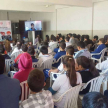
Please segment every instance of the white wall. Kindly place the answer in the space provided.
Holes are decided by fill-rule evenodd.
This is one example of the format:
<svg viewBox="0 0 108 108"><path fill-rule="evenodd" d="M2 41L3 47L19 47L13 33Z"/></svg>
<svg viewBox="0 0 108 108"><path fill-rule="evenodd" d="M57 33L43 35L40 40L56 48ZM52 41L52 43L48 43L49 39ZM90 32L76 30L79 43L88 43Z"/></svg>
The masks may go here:
<svg viewBox="0 0 108 108"><path fill-rule="evenodd" d="M94 3L94 13L93 18L94 16L93 20L94 18L93 23L93 35L98 35L100 37L104 37L104 35L108 34L108 1L104 1L102 2Z"/></svg>
<svg viewBox="0 0 108 108"><path fill-rule="evenodd" d="M71 32L69 33L84 34L90 34L88 35L92 36L92 8L86 7L65 7L67 8L63 8L57 9L57 32L60 33L66 33L64 34Z"/></svg>

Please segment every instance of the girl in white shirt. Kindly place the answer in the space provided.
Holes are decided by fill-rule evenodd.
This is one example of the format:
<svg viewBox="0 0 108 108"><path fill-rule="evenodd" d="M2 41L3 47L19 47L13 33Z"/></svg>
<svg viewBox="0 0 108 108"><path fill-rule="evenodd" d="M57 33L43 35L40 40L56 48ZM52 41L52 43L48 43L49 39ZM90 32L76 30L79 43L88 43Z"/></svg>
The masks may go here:
<svg viewBox="0 0 108 108"><path fill-rule="evenodd" d="M81 75L77 72L75 70L75 63L73 57L69 56L65 56L62 62L63 63L63 67L66 72L66 74L63 74L59 76L58 77L53 84L51 89L49 90L52 92L54 100L55 99L57 99L64 93L72 87L74 87L80 84L82 84L82 80ZM65 103L66 96L64 96L62 100L60 101L62 102L56 103L55 102L55 106L60 107L58 108L63 108L63 107Z"/></svg>

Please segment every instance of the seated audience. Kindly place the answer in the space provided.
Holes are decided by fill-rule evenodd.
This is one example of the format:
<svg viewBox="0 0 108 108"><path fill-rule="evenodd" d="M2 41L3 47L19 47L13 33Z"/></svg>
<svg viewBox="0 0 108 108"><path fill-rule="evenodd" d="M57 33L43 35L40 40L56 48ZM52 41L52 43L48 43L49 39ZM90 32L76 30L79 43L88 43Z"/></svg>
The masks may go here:
<svg viewBox="0 0 108 108"><path fill-rule="evenodd" d="M4 47L1 43L0 46L0 54L6 59L11 59L8 55L4 53L5 51Z"/></svg>
<svg viewBox="0 0 108 108"><path fill-rule="evenodd" d="M96 92L89 92L91 93L87 93L83 98L82 103L82 108L108 108L108 98L101 94L102 93Z"/></svg>
<svg viewBox="0 0 108 108"><path fill-rule="evenodd" d="M11 56L15 53L23 50L21 49L22 43L21 42L17 42L17 46L13 51L11 55Z"/></svg>
<svg viewBox="0 0 108 108"><path fill-rule="evenodd" d="M89 35L85 35L84 38L84 42L87 42L87 46L88 44L92 44L93 47L93 43L92 40L89 39Z"/></svg>
<svg viewBox="0 0 108 108"><path fill-rule="evenodd" d="M82 56L81 56L75 60L75 70L81 74L82 78L82 83L86 83L92 79L99 76L99 72L96 70L95 65L92 60L86 57ZM88 87L79 93L81 94L85 94L89 92L89 90L90 86L86 86Z"/></svg>
<svg viewBox="0 0 108 108"><path fill-rule="evenodd" d="M106 60L102 62L97 64L96 67L98 70L105 71L107 68L108 70L108 57L107 60Z"/></svg>
<svg viewBox="0 0 108 108"><path fill-rule="evenodd" d="M74 47L73 49L72 45L71 45L67 47L66 50L66 56L70 56L73 57L74 51ZM63 66L62 61L61 64L57 67L59 68L49 70L49 74L52 72L56 73L64 71L63 70Z"/></svg>
<svg viewBox="0 0 108 108"><path fill-rule="evenodd" d="M31 56L32 60L32 62L38 62L38 59L34 56L35 52L33 45L32 47L29 47L27 51Z"/></svg>
<svg viewBox="0 0 108 108"><path fill-rule="evenodd" d="M97 49L95 49L95 51L90 54L96 53L100 53L104 48L106 48L105 44L104 43L104 39L102 38L100 39L99 40L99 44L98 42L99 46L98 45ZM102 54L98 55L94 55L91 57L97 58L95 59L99 59L101 55Z"/></svg>
<svg viewBox="0 0 108 108"><path fill-rule="evenodd" d="M51 89L50 87L50 91L51 91L53 95L53 99L54 99L58 100L56 99L60 98L60 96L68 90L71 89L71 88L76 86L82 83L81 75L77 72L75 70L75 63L73 57L69 56L65 56L62 62L63 63L63 67L66 73L67 74L62 74L58 77L57 78L53 84ZM64 96L61 101L62 102L55 103L55 107L56 106L60 108L64 108L62 107L66 104L65 103L66 96Z"/></svg>
<svg viewBox="0 0 108 108"><path fill-rule="evenodd" d="M70 39L69 38L69 43L72 43L72 34L70 33L69 32L68 36Z"/></svg>
<svg viewBox="0 0 108 108"><path fill-rule="evenodd" d="M17 47L16 43L17 45L17 39L14 39L13 42L13 46L12 44L13 48L12 46L12 51Z"/></svg>
<svg viewBox="0 0 108 108"><path fill-rule="evenodd" d="M10 54L11 49L10 42L9 40L5 40L5 46L4 46L6 51L9 56Z"/></svg>
<svg viewBox="0 0 108 108"><path fill-rule="evenodd" d="M98 43L98 36L94 36L93 40L92 40L94 44Z"/></svg>
<svg viewBox="0 0 108 108"><path fill-rule="evenodd" d="M21 103L21 107L24 108L54 108L54 105L52 95L48 90L44 91L46 90L42 90L45 85L44 80L44 76L43 72L37 69L35 69L31 71L28 78L27 82L27 86L30 88L31 92L27 100L26 100Z"/></svg>
<svg viewBox="0 0 108 108"><path fill-rule="evenodd" d="M0 108L19 108L19 99L21 92L20 84L18 80L17 79L13 79L8 77L3 74L4 73L5 65L5 59L1 54L0 57Z"/></svg>
<svg viewBox="0 0 108 108"><path fill-rule="evenodd" d="M16 63L18 63L20 57L23 53L27 52L28 48L26 44L23 44L21 48L22 48L22 53L17 56L14 61Z"/></svg>
<svg viewBox="0 0 108 108"><path fill-rule="evenodd" d="M42 46L46 46L48 49L48 54L51 54L52 52L52 51L48 46L48 42L44 42ZM39 57L43 56L41 52L40 51Z"/></svg>
<svg viewBox="0 0 108 108"><path fill-rule="evenodd" d="M106 47L108 47L108 35L105 35L104 38Z"/></svg>
<svg viewBox="0 0 108 108"><path fill-rule="evenodd" d="M40 51L42 54L41 58L40 56L38 62L38 67L41 67L42 62L43 62L49 59L53 59L52 55L49 55L48 52L48 48L46 46L42 46L40 50Z"/></svg>
<svg viewBox="0 0 108 108"><path fill-rule="evenodd" d="M50 43L49 41L49 47L55 44L57 44L56 39L56 37L54 35L52 39Z"/></svg>
<svg viewBox="0 0 108 108"><path fill-rule="evenodd" d="M64 42L65 42L64 37L65 36L61 36L59 40L59 43Z"/></svg>
<svg viewBox="0 0 108 108"><path fill-rule="evenodd" d="M27 80L29 74L32 69L32 60L31 56L27 53L23 53L20 57L18 64L19 71L15 73L13 78L17 79L21 82L20 83Z"/></svg>
<svg viewBox="0 0 108 108"><path fill-rule="evenodd" d="M69 41L70 38L68 37L65 38L66 47L70 46L71 44Z"/></svg>
<svg viewBox="0 0 108 108"><path fill-rule="evenodd" d="M41 39L39 35L38 34L35 40L35 44L41 44Z"/></svg>
<svg viewBox="0 0 108 108"><path fill-rule="evenodd" d="M88 58L91 58L91 56L90 52L86 49L85 48L85 43L81 41L79 43L78 41L77 48L79 51L77 52L76 53L74 57L75 59L81 56L84 56Z"/></svg>
<svg viewBox="0 0 108 108"><path fill-rule="evenodd" d="M58 51L54 57L55 60L57 61L61 56L66 55L66 50L65 52L66 44L62 42L61 42L59 47L60 51L59 53ZM58 67L60 65L60 61L57 63L53 64L54 67Z"/></svg>
<svg viewBox="0 0 108 108"><path fill-rule="evenodd" d="M46 37L45 42L49 42L49 35L46 35Z"/></svg>

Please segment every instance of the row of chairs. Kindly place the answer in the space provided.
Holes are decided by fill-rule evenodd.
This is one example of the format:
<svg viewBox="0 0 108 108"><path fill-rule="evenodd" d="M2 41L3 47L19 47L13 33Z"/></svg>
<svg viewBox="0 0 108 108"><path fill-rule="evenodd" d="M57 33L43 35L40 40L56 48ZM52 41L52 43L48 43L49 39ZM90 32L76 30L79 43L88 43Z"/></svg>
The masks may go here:
<svg viewBox="0 0 108 108"><path fill-rule="evenodd" d="M105 82L103 81L107 79L108 82L108 76L108 75L103 74L105 75L100 75L100 76L93 79L88 82L89 83L79 85L71 88L68 90L63 94L56 100L52 100L56 103L58 103L64 98L62 97L66 96L65 106L62 108L78 108L78 103L77 105L78 99L79 97L82 101L83 97L83 95L79 95L79 92L86 88L89 84L91 84L89 92L100 92L101 86L101 85ZM30 92L30 91L26 85L26 81L25 81L20 84L22 88L22 92L21 101L24 101L22 100L27 99Z"/></svg>

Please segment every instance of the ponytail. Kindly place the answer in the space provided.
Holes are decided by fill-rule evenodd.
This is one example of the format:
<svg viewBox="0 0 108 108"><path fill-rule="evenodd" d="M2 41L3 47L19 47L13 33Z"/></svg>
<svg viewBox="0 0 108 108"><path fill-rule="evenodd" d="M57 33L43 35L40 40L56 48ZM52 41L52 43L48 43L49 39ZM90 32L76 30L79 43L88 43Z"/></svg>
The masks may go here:
<svg viewBox="0 0 108 108"><path fill-rule="evenodd" d="M74 59L70 56L65 56L62 62L63 62L64 65L66 65L67 71L66 75L69 77L70 84L72 87L76 86L77 80L77 78L75 68L75 64Z"/></svg>
<svg viewBox="0 0 108 108"><path fill-rule="evenodd" d="M91 59L89 59L89 70L92 74L94 77L100 76L99 75L99 73L95 67L95 65Z"/></svg>
<svg viewBox="0 0 108 108"><path fill-rule="evenodd" d="M99 73L95 67L95 65L92 60L84 56L81 56L76 59L78 65L80 65L85 69L89 69L89 70L93 76L94 77L100 76L99 75Z"/></svg>

